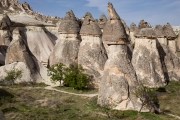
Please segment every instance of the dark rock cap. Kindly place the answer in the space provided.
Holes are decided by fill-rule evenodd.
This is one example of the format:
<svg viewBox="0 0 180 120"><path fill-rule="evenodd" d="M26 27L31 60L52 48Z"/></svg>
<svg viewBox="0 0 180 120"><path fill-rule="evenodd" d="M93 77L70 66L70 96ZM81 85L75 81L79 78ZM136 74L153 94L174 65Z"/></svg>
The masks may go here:
<svg viewBox="0 0 180 120"><path fill-rule="evenodd" d="M173 30L173 29L169 23L167 23L167 24L163 26L163 29L166 36L168 40L173 40L177 37L174 31Z"/></svg>
<svg viewBox="0 0 180 120"><path fill-rule="evenodd" d="M103 30L103 41L107 43L108 44L126 44L130 41L128 41L126 32L123 24L119 16L116 12L111 3L108 3L108 11L109 17L107 22Z"/></svg>
<svg viewBox="0 0 180 120"><path fill-rule="evenodd" d="M149 23L144 21L145 20L141 20L139 23L138 27L139 29L146 28L152 28L150 24Z"/></svg>
<svg viewBox="0 0 180 120"><path fill-rule="evenodd" d="M71 10L67 12L65 16L61 22L59 26L59 30L57 30L61 33L68 34L75 34L79 33L80 29L80 27L76 18L72 10Z"/></svg>
<svg viewBox="0 0 180 120"><path fill-rule="evenodd" d="M86 12L84 16L81 18L85 19L86 17L87 16L88 16L92 18L93 18L90 12Z"/></svg>
<svg viewBox="0 0 180 120"><path fill-rule="evenodd" d="M134 32L138 29L136 25L137 24L131 23L130 28L130 32Z"/></svg>
<svg viewBox="0 0 180 120"><path fill-rule="evenodd" d="M102 33L98 25L97 21L93 19L92 15L90 13L86 13L85 16L84 21L81 28L80 33L82 35L102 35Z"/></svg>
<svg viewBox="0 0 180 120"><path fill-rule="evenodd" d="M156 34L158 38L162 38L166 37L165 33L164 33L162 25L156 25L155 29L154 29Z"/></svg>
<svg viewBox="0 0 180 120"><path fill-rule="evenodd" d="M141 29L137 29L135 35L133 35L137 38L157 38L157 36L154 29L152 28L143 28Z"/></svg>
<svg viewBox="0 0 180 120"><path fill-rule="evenodd" d="M0 29L2 30L9 29L12 23L8 15L6 14L4 14L2 20L0 22Z"/></svg>

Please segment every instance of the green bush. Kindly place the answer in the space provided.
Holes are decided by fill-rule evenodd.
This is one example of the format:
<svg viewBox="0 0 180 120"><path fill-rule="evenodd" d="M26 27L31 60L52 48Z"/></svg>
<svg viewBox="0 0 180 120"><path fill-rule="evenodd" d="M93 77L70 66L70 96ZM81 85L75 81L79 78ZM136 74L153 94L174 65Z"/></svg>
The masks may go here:
<svg viewBox="0 0 180 120"><path fill-rule="evenodd" d="M8 74L7 75L4 79L7 81L11 81L13 85L15 83L13 82L17 79L22 77L22 71L17 69L13 69L15 68L11 69L13 70L7 71L8 70L4 71Z"/></svg>
<svg viewBox="0 0 180 120"><path fill-rule="evenodd" d="M73 64L69 65L69 67L65 68L65 74L64 74L65 76L64 81L64 85L70 87L74 87L76 89L83 89L87 88L87 86L89 82L89 76L87 74L83 73L84 71L83 67L80 65L71 65Z"/></svg>
<svg viewBox="0 0 180 120"><path fill-rule="evenodd" d="M62 63L58 63L53 65L49 68L48 72L48 76L50 76L51 80L54 82L60 82L60 86L61 85L61 81L64 80L64 65Z"/></svg>
<svg viewBox="0 0 180 120"><path fill-rule="evenodd" d="M62 63L60 63L53 65L48 71L48 75L50 76L52 81L59 81L61 83L62 80L64 85L64 86L68 87L72 87L79 90L86 89L89 83L89 76L87 74L83 73L84 71L83 67L80 65L74 65L70 64L69 67L65 67Z"/></svg>

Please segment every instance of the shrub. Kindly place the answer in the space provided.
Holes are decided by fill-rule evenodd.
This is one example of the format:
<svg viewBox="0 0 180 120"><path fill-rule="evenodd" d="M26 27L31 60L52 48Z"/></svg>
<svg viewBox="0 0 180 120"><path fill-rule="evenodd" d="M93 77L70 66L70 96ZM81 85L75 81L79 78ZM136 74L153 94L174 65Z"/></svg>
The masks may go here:
<svg viewBox="0 0 180 120"><path fill-rule="evenodd" d="M15 68L11 69L13 70L7 71L8 70L4 71L8 74L7 75L5 78L6 81L11 81L13 85L15 83L13 82L17 79L22 77L22 71L17 69L13 69Z"/></svg>
<svg viewBox="0 0 180 120"><path fill-rule="evenodd" d="M54 82L60 82L60 86L61 85L61 81L64 80L64 65L62 63L58 63L53 65L49 68L48 72L48 76L50 76L51 80Z"/></svg>
<svg viewBox="0 0 180 120"><path fill-rule="evenodd" d="M89 76L87 74L83 73L84 71L83 67L80 65L74 65L70 64L69 67L65 68L65 72L64 77L65 75L64 81L64 85L70 87L74 87L75 89L79 89L78 90L87 88L89 81Z"/></svg>
<svg viewBox="0 0 180 120"><path fill-rule="evenodd" d="M84 71L83 67L80 65L76 65L70 64L69 67L65 67L62 63L60 63L53 65L48 71L48 75L50 76L52 81L56 82L59 81L61 86L61 81L63 81L64 86L68 87L72 87L76 89L81 90L87 88L87 86L89 83L89 76L87 74L83 73Z"/></svg>

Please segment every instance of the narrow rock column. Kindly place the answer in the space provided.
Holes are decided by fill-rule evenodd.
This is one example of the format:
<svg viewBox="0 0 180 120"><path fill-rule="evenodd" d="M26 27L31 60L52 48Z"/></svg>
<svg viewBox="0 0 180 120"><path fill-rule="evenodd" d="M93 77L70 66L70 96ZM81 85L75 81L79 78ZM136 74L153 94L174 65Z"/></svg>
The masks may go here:
<svg viewBox="0 0 180 120"><path fill-rule="evenodd" d="M133 53L132 63L135 69L137 76L138 80L145 86L150 87L158 87L166 85L166 81L163 70L158 50L156 46L156 38L157 36L153 28L143 28L137 31L135 35L135 47Z"/></svg>
<svg viewBox="0 0 180 120"><path fill-rule="evenodd" d="M109 107L113 109L122 110L139 110L141 105L140 101L132 94L138 86L138 82L136 78L136 75L130 60L128 56L127 47L128 42L124 27L119 16L116 12L111 3L108 3L108 10L109 18L104 28L103 38L103 42L107 44L108 54L108 59L105 64L103 76L100 85L98 99L98 104L101 106L106 107L104 106Z"/></svg>
<svg viewBox="0 0 180 120"><path fill-rule="evenodd" d="M178 34L177 43L177 51L180 52L180 33Z"/></svg>
<svg viewBox="0 0 180 120"><path fill-rule="evenodd" d="M134 36L135 32L137 29L137 28L136 24L132 23L131 22L130 29L130 34L131 44L134 48L135 41L135 37Z"/></svg>
<svg viewBox="0 0 180 120"><path fill-rule="evenodd" d="M49 61L49 65L52 66L52 65L57 63L60 62L66 65L67 66L69 66L69 64L77 64L78 62L78 54L80 42L81 39L79 34L80 28L76 18L72 10L71 10L67 12L64 18L61 22L59 28L59 37L57 42L53 50L53 51L50 56Z"/></svg>
<svg viewBox="0 0 180 120"><path fill-rule="evenodd" d="M163 26L163 29L165 33L167 39L169 52L171 56L172 63L173 65L172 64L173 68L173 72L171 73L173 77L169 80L176 80L176 81L180 80L180 60L177 55L176 48L176 42L175 40L177 37L172 28L170 24L168 22L167 24Z"/></svg>
<svg viewBox="0 0 180 120"><path fill-rule="evenodd" d="M102 75L102 71L104 70L104 65L107 59L107 55L104 47L102 41L102 33L99 27L97 22L93 19L92 15L89 13L85 18L82 26L80 32L80 36L81 34L82 41L80 44L80 46L78 56L78 64L81 64L86 71L86 73L92 76L92 86L95 87L99 87L99 83L101 79Z"/></svg>

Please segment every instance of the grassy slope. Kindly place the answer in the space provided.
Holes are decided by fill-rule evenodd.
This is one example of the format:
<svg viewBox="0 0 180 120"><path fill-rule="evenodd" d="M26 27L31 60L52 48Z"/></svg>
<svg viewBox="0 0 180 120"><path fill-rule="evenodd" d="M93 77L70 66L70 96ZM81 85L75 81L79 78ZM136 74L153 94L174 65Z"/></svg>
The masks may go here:
<svg viewBox="0 0 180 120"><path fill-rule="evenodd" d="M165 115L158 115L150 113L143 113L139 114L135 111L124 111L108 110L104 108L100 108L96 103L97 101L97 97L92 98L82 97L51 91L45 90L43 85L41 85L36 89L23 89L22 86L10 86L9 88L5 87L0 90L1 101L0 99L1 106L1 110L5 113L4 114L7 120L66 120L64 119L71 120L107 120L109 114L111 120L116 120L120 119L129 120L164 120L175 119ZM179 100L180 96L180 83L175 82L171 82L167 87L160 89L167 92L159 92L159 98L160 108L164 110L168 111L176 115L180 115L179 110L180 112L180 104ZM65 88L62 89L65 90ZM33 86L36 87L38 86Z"/></svg>

